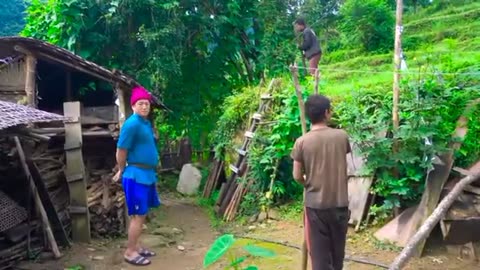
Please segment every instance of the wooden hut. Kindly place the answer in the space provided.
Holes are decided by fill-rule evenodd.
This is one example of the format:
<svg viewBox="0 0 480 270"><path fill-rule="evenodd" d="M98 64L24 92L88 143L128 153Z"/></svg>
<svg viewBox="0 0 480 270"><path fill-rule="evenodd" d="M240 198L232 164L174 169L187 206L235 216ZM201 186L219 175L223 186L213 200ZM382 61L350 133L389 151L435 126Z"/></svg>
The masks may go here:
<svg viewBox="0 0 480 270"><path fill-rule="evenodd" d="M36 150L44 153L43 163L38 165L45 181L52 180L46 184L54 186L60 183L65 183L66 188L59 193L69 194L68 215L71 220L71 235L74 241L88 242L91 236L109 236L122 233L124 228L124 200L119 183L111 184L112 169L115 165L115 141L122 123L131 113L131 108L128 102L131 90L135 86L140 84L120 71L110 70L85 60L69 51L39 40L20 37L1 37L0 42L0 100L9 101L65 116L67 120L62 123L51 123L35 124L29 132L39 137L49 137L48 143L36 146ZM167 108L155 97L154 107ZM55 166L60 159L63 166Z"/></svg>

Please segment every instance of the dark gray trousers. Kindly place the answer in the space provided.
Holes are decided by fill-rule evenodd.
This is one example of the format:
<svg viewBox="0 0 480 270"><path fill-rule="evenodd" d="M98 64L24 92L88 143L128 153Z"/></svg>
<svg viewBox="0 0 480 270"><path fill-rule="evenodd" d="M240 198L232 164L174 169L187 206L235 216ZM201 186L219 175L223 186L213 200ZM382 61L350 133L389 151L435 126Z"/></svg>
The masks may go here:
<svg viewBox="0 0 480 270"><path fill-rule="evenodd" d="M348 227L348 223L350 216L350 212L347 207L343 208L321 209L315 209L306 207L305 214L305 228L307 245L310 255L312 266L312 270L342 270L345 253L346 238Z"/></svg>

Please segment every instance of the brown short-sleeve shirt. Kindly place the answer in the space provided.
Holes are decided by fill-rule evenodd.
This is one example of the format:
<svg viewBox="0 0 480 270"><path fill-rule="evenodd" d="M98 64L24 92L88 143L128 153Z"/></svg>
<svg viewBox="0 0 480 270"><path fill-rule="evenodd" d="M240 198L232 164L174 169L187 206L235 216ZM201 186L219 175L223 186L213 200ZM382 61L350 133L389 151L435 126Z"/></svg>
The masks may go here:
<svg viewBox="0 0 480 270"><path fill-rule="evenodd" d="M346 155L351 151L347 133L341 129L325 128L324 129L312 130L296 140L291 156L294 160L302 163L304 171L306 175L305 194L305 206L317 209L324 209L348 206L348 189L347 166Z"/></svg>

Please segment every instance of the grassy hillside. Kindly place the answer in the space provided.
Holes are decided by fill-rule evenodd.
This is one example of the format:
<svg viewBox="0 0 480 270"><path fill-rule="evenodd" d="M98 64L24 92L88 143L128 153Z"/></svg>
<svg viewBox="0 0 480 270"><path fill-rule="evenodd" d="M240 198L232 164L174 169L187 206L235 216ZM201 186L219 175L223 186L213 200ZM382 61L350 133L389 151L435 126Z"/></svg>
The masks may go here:
<svg viewBox="0 0 480 270"><path fill-rule="evenodd" d="M439 153L449 145L457 120L470 100L480 98L480 37L480 23L476 18L480 17L480 2L458 6L424 9L415 14L407 14L404 19L403 47L408 69L402 75L400 114L401 123L399 130L392 130L391 113L392 109L393 53L365 53L356 48L325 53L320 66L321 78L319 91L333 99L335 122L349 132L352 141L359 146L361 154L367 157L369 170L376 172L377 180L373 189L378 198L384 198L381 207L376 207L377 217L385 218L394 206L407 206L417 202L423 192L425 175L432 162L427 157ZM285 73L280 89L275 92L276 104L267 118L272 124L256 133L257 142L253 144L249 158L250 170L249 175L257 181L242 205L242 212L248 214L250 209L258 207L258 201L263 205L301 200L301 188L293 184L289 154L295 140L301 134L298 107L290 74ZM218 149L228 150L237 148L240 141L233 138L246 128L252 109L258 105L257 94L267 89L244 88L226 100L222 109L224 113L218 122L214 140ZM456 153L456 166L466 167L480 158L480 125L478 121L480 105L467 114L469 130L461 148ZM399 143L397 152L393 153L394 139L374 136L387 131L392 132ZM305 96L313 91L313 77L302 82ZM266 198L265 191L271 191L275 199ZM227 162L235 158L236 154L227 155ZM431 145L424 144L426 139L433 141ZM269 185L273 178L275 183L270 190ZM395 177L392 171L399 172Z"/></svg>
<svg viewBox="0 0 480 270"><path fill-rule="evenodd" d="M418 77L420 72L432 72L434 67L443 72L455 73L470 70L480 71L480 20L480 1L438 11L427 9L420 11L416 14L409 14L404 17L404 27L402 44L408 69L403 77ZM354 49L326 53L320 67L322 74L321 92L333 96L343 96L349 93L354 89L369 88L374 87L391 89L393 77L393 53L383 54L367 54Z"/></svg>

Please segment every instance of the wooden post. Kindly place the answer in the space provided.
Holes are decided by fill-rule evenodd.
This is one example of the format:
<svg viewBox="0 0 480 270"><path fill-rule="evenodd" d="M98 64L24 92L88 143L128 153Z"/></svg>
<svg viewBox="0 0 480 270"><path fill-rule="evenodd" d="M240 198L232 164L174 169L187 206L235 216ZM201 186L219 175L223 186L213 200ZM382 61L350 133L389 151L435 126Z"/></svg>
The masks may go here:
<svg viewBox="0 0 480 270"><path fill-rule="evenodd" d="M400 80L401 56L401 40L402 28L403 4L403 0L397 0L396 11L396 26L395 30L394 59L393 95L393 110L392 114L393 122L393 126L394 130L397 130L399 126L399 111L398 107L399 102L400 90L399 84Z"/></svg>
<svg viewBox="0 0 480 270"><path fill-rule="evenodd" d="M121 129L127 117L127 105L125 96L125 92L123 88L119 87L118 83L115 88L116 90L118 101L118 105L119 125L119 129ZM124 218L125 232L128 232L129 225L130 221L130 219L128 215L128 210L124 197Z"/></svg>
<svg viewBox="0 0 480 270"><path fill-rule="evenodd" d="M119 128L121 128L127 117L125 98L125 94L123 89L117 86L116 85L116 89L118 101L118 106L119 124Z"/></svg>
<svg viewBox="0 0 480 270"><path fill-rule="evenodd" d="M37 60L36 59L32 54L28 53L25 58L25 71L26 75L25 80L25 90L27 98L27 105L36 108L36 64Z"/></svg>
<svg viewBox="0 0 480 270"><path fill-rule="evenodd" d="M314 94L318 95L318 91L320 76L320 72L318 68L315 71L315 81L314 90Z"/></svg>
<svg viewBox="0 0 480 270"><path fill-rule="evenodd" d="M395 258L394 262L390 265L389 270L398 270L402 269L407 263L411 257L415 254L417 250L417 246L424 242L435 226L445 214L453 203L463 190L466 186L480 178L480 172L470 175L466 177L461 180L455 186L441 202L414 235L410 239L408 243L399 255Z"/></svg>
<svg viewBox="0 0 480 270"><path fill-rule="evenodd" d="M15 136L14 138L19 157L25 174L27 179L29 183L29 188L30 188L35 201L35 206L40 216L41 221L47 237L49 243L55 258L60 258L61 254L57 244L49 221L44 207L35 185L31 174L27 164L25 155L19 139Z"/></svg>
<svg viewBox="0 0 480 270"><path fill-rule="evenodd" d="M64 114L69 120L65 121L65 142L66 166L65 173L70 193L70 213L72 220L72 237L75 242L90 242L90 218L88 209L87 198L86 179L85 168L82 155L82 129L80 119L80 102L66 102L64 105Z"/></svg>

